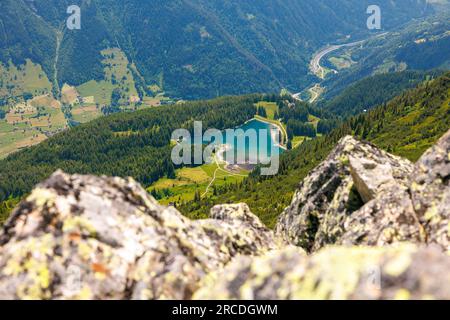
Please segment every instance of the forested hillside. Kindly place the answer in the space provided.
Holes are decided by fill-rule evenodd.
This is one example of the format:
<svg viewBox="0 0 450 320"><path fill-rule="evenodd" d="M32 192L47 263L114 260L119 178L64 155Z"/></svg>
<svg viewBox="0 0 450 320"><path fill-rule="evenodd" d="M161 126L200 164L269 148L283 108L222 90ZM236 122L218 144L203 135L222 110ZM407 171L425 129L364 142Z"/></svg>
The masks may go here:
<svg viewBox="0 0 450 320"><path fill-rule="evenodd" d="M438 71L432 72L408 71L375 75L359 81L345 89L337 96L331 99L321 101L318 106L327 111L343 117L353 116L365 111L369 110L376 106L387 102L405 90L413 88L425 80L429 80L442 73Z"/></svg>
<svg viewBox="0 0 450 320"><path fill-rule="evenodd" d="M175 170L170 157L171 153L170 141L173 130L181 128L191 129L194 121L202 121L204 128L226 129L235 127L254 117L256 110L254 103L263 99L262 95L250 95L252 96L218 98L210 101L191 102L169 107L161 107L129 113L121 113L98 119L59 134L38 145L14 154L0 162L0 201L13 197L21 196L30 191L33 186L41 181L58 169L73 173L87 173L114 176L132 176L146 186Z"/></svg>
<svg viewBox="0 0 450 320"><path fill-rule="evenodd" d="M328 89L325 98L334 97L350 85L361 79L374 75L411 70L420 70L424 71L432 69L448 70L450 63L450 10L444 9L431 18L412 20L397 30L369 40L362 45L343 49L330 56L328 61L340 60L345 61L347 65L336 74L329 76L323 84Z"/></svg>
<svg viewBox="0 0 450 320"><path fill-rule="evenodd" d="M366 9L372 2L368 0L331 1L327 0L306 1L292 0L237 1L209 0L171 0L167 1L115 0L42 0L38 1L18 0L2 0L0 4L0 60L4 63L24 64L26 57L41 65L52 82L56 76L60 87L65 83L77 86L85 82L102 78L101 49L117 47L124 51L130 62L136 64L138 74L146 81L141 87L156 85L172 96L186 99L255 92L276 92L283 87L294 90L309 84L308 65L311 54L328 43L343 40L349 35L353 37L365 37L369 32L366 26ZM424 0L405 0L397 2L381 0L377 2L383 9L383 28L391 29L416 17L422 17L435 9ZM73 4L81 6L82 30L66 30L65 25L67 7Z"/></svg>
<svg viewBox="0 0 450 320"><path fill-rule="evenodd" d="M259 215L266 224L274 226L277 217L292 200L293 193L301 179L303 178L326 157L337 142L345 135L353 135L369 141L390 152L410 159L415 161L447 131L450 126L450 72L437 79L424 83L417 88L402 94L389 102L370 111L350 119L327 136L305 142L296 149L283 155L281 159L281 169L278 175L271 177L261 177L256 172L242 183L233 185L229 185L217 190L217 195L200 201L185 204L181 209L188 216L197 218L206 216L211 206L218 203L230 203L245 202L251 207L252 211Z"/></svg>

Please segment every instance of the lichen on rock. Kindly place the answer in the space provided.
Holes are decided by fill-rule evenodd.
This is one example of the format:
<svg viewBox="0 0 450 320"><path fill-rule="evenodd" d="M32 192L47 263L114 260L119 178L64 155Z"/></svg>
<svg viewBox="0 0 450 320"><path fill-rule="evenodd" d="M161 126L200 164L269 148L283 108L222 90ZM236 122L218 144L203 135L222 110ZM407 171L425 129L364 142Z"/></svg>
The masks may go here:
<svg viewBox="0 0 450 320"><path fill-rule="evenodd" d="M291 204L280 217L275 233L264 226L245 204L220 205L212 208L209 219L192 221L172 207L161 206L133 179L70 175L59 171L37 186L26 200L22 201L0 231L0 299L330 299L450 299L450 258L448 254L450 231L450 131L415 164L380 150L371 144L348 137L342 139L328 158L304 179Z"/></svg>
<svg viewBox="0 0 450 320"><path fill-rule="evenodd" d="M301 184L295 195L292 203L280 217L275 231L290 243L300 246L309 251L315 251L327 245L338 243L347 231L348 221L364 204L394 189L406 189L408 178L413 169L413 165L409 161L389 154L368 143L359 141L348 135L340 141L327 159L309 174ZM352 229L364 228L364 222L361 226L353 223Z"/></svg>
<svg viewBox="0 0 450 320"><path fill-rule="evenodd" d="M45 182L39 185L25 201L21 203L6 223L0 236L0 299L188 299L197 288L198 283L205 274L222 266L239 254L260 254L279 247L272 231L263 226L244 204L219 206L212 210L213 219L201 221L191 221L180 214L175 208L160 206L135 180L114 178L72 175L57 172Z"/></svg>
<svg viewBox="0 0 450 320"><path fill-rule="evenodd" d="M450 210L450 189L449 185L450 169L450 131L414 165L407 160L389 154L368 143L359 141L351 137L346 137L341 140L328 158L305 178L295 195L292 203L280 217L275 231L288 242L302 247L311 253L331 244L360 245L386 245L398 242L433 243L440 244L445 251L449 249L448 231Z"/></svg>
<svg viewBox="0 0 450 320"><path fill-rule="evenodd" d="M450 275L447 271L450 266L450 256L445 254L437 247L420 247L410 244L400 244L395 246L379 247L329 247L309 256L297 248L289 248L271 252L261 257L238 257L224 268L204 278L201 288L194 294L194 299L221 299L268 300L335 299L339 300L352 299L450 299Z"/></svg>
<svg viewBox="0 0 450 320"><path fill-rule="evenodd" d="M450 131L440 139L437 144L425 153L418 161L411 176L411 198L414 209L422 225L424 226L428 243L436 243L450 251L450 149Z"/></svg>

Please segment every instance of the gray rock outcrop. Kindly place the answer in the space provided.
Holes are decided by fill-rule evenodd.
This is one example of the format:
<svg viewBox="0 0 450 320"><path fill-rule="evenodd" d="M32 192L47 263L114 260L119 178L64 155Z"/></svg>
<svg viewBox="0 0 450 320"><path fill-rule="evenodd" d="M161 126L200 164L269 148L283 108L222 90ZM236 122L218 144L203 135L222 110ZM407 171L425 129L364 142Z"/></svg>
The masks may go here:
<svg viewBox="0 0 450 320"><path fill-rule="evenodd" d="M58 171L50 179L36 187L32 193L15 211L5 225L0 236L0 299L189 299L196 289L201 278L210 271L215 270L227 263L236 255L257 255L278 247L273 232L262 225L258 218L251 213L245 204L217 206L212 211L212 219L200 221L190 221L173 208L160 206L139 184L130 179L67 175Z"/></svg>
<svg viewBox="0 0 450 320"><path fill-rule="evenodd" d="M399 299L450 299L450 275L447 270L450 266L450 256L443 254L439 247L423 247L410 244L400 244L395 246L379 247L328 247L310 256L295 248L273 251L261 257L238 257L222 270L211 274L204 279L200 289L194 294L194 299L225 299L268 300L335 299L339 300L356 299L384 300Z"/></svg>
<svg viewBox="0 0 450 320"><path fill-rule="evenodd" d="M369 143L358 141L351 137L343 138L328 158L305 178L295 195L292 203L280 217L275 231L291 244L300 246L312 253L329 244L359 245L385 245L406 241L417 243L435 243L441 245L444 250L449 250L449 235L450 189L449 185L450 167L450 131L414 165L407 160L391 155L377 148Z"/></svg>
<svg viewBox="0 0 450 320"><path fill-rule="evenodd" d="M186 218L174 208L161 206L133 179L69 175L59 171L36 188L16 209L0 231L0 299L304 299L450 299L450 258L448 254L450 233L450 131L415 164L380 150L371 144L347 137L341 140L328 158L304 179L291 204L280 217L275 233L264 226L245 204L222 205L211 208L210 219L194 221Z"/></svg>
<svg viewBox="0 0 450 320"><path fill-rule="evenodd" d="M410 161L388 154L369 143L361 142L348 135L340 141L329 157L306 177L295 194L292 204L285 211L280 217L275 232L294 245L300 246L309 251L315 251L327 245L341 243L349 230L366 230L366 225L373 233L369 235L361 235L361 237L377 238L371 241L378 242L379 232L373 229L369 221L364 221L353 218L361 215L360 209L366 204L391 194L395 190L396 195L407 192L409 181L409 177L414 167ZM413 212L411 200L403 202L403 198L397 199L393 197L392 201L381 201L380 205L387 205L387 209L395 205L396 200L404 212L385 210L381 217L375 219L374 223L384 228L390 224L401 224L402 238L406 240L419 240L420 229ZM406 226L399 222L407 219ZM365 244L361 239L356 239L361 244ZM364 214L365 218L374 218Z"/></svg>

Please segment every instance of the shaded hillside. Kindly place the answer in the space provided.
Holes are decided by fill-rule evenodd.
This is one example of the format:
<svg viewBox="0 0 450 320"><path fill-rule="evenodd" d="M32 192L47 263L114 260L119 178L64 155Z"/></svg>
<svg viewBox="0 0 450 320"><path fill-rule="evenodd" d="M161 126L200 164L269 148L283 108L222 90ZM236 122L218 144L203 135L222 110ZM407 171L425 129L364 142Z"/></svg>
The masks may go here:
<svg viewBox="0 0 450 320"><path fill-rule="evenodd" d="M373 4L368 0L329 1L266 0L262 1L185 0L155 1L125 0L84 1L54 0L29 1L23 0L2 0L0 14L0 60L5 63L11 60L18 64L29 58L42 65L50 79L56 77L53 68L57 56L56 49L57 35L61 41L57 65L59 85L66 82L72 85L79 85L89 80L101 77L101 50L110 47L120 47L145 79L147 85L157 85L172 96L186 98L212 97L220 95L259 92L276 92L283 87L297 89L308 84L308 64L312 53L327 43L344 40L346 36L361 37L369 34L365 22L367 6ZM410 20L433 12L433 7L426 5L426 1L407 0L397 3L387 0L380 1L383 9L386 30ZM82 30L68 30L64 29L67 7L72 4L79 4L82 14Z"/></svg>
<svg viewBox="0 0 450 320"><path fill-rule="evenodd" d="M442 10L437 14L426 19L419 19L411 21L399 29L368 41L363 45L339 51L330 57L349 59L353 62L350 67L340 70L338 74L328 77L324 84L327 88L326 98L335 96L350 85L363 78L379 74L409 70L449 69L450 57L450 32L450 11Z"/></svg>
<svg viewBox="0 0 450 320"><path fill-rule="evenodd" d="M423 81L437 76L441 72L432 72L404 71L377 75L363 79L348 87L335 97L329 100L320 102L319 107L343 117L353 116L387 102L405 90L413 88Z"/></svg>

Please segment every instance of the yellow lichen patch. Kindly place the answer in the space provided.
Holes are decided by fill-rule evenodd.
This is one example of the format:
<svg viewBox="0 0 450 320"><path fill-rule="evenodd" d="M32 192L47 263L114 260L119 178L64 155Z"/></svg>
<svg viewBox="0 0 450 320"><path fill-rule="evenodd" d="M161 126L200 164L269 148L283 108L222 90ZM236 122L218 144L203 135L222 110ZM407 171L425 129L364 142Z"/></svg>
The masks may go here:
<svg viewBox="0 0 450 320"><path fill-rule="evenodd" d="M340 163L343 165L349 165L350 161L349 162L349 157L346 155L342 155L339 159Z"/></svg>
<svg viewBox="0 0 450 320"><path fill-rule="evenodd" d="M3 272L6 276L16 277L26 273L27 277L27 282L18 287L16 292L17 296L21 299L27 300L46 299L50 298L50 293L48 290L50 286L52 277L49 267L49 257L52 256L54 238L50 235L46 235L38 239L31 239L24 244L16 248L4 269Z"/></svg>
<svg viewBox="0 0 450 320"><path fill-rule="evenodd" d="M80 242L78 246L78 253L82 259L87 260L89 260L93 251L93 250L87 243L83 242Z"/></svg>
<svg viewBox="0 0 450 320"><path fill-rule="evenodd" d="M435 223L439 222L440 220L437 207L434 204L432 207L427 210L424 216L425 220L430 222Z"/></svg>
<svg viewBox="0 0 450 320"><path fill-rule="evenodd" d="M33 191L33 192L27 199L27 201L35 203L37 207L41 207L45 205L46 204L49 206L53 205L56 199L57 195L53 192L47 189L42 189L38 188Z"/></svg>
<svg viewBox="0 0 450 320"><path fill-rule="evenodd" d="M369 255L366 254L363 248L356 248L350 251L343 248L336 247L321 251L316 255L312 257L312 261L315 267L308 270L305 274L301 282L296 285L296 289L292 298L297 299L347 299L354 291L360 280L360 276L362 272L377 263L379 252L375 250Z"/></svg>
<svg viewBox="0 0 450 320"><path fill-rule="evenodd" d="M408 290L404 289L401 289L397 291L394 298L396 300L409 300L411 298L411 294Z"/></svg>
<svg viewBox="0 0 450 320"><path fill-rule="evenodd" d="M448 223L447 236L450 237L450 222Z"/></svg>
<svg viewBox="0 0 450 320"><path fill-rule="evenodd" d="M394 228L390 227L383 229L383 235L387 242L388 241L393 241L395 238L397 234L397 230Z"/></svg>
<svg viewBox="0 0 450 320"><path fill-rule="evenodd" d="M64 220L63 228L63 232L66 233L71 233L78 232L82 233L86 231L89 236L93 237L97 234L96 233L95 227L91 224L91 222L86 219L79 216L73 216L75 217L71 217Z"/></svg>
<svg viewBox="0 0 450 320"><path fill-rule="evenodd" d="M88 285L84 285L80 292L73 297L74 300L88 300L93 298L92 296L92 292L89 286Z"/></svg>
<svg viewBox="0 0 450 320"><path fill-rule="evenodd" d="M411 253L409 252L401 252L399 251L388 261L384 267L384 272L389 275L395 277L397 277L404 273L408 268L411 264L412 260Z"/></svg>

